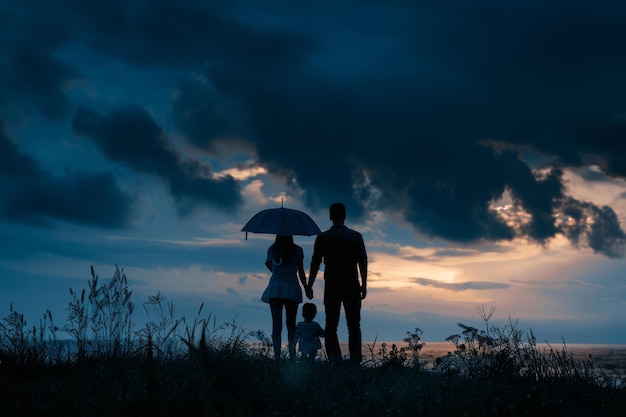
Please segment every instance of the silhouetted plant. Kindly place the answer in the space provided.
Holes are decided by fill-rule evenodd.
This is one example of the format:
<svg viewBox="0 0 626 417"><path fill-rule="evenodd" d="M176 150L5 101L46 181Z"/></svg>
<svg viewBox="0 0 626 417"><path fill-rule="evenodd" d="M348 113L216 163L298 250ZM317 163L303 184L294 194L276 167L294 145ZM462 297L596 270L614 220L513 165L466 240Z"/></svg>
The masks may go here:
<svg viewBox="0 0 626 417"><path fill-rule="evenodd" d="M140 345L145 346L149 340L150 352L156 359L167 358L180 353L182 345L181 346L180 326L186 322L184 317L176 318L174 305L172 301L166 302L166 298L159 292L153 296L149 296L147 301L143 303L144 310L148 318L145 327L135 334L139 337Z"/></svg>
<svg viewBox="0 0 626 417"><path fill-rule="evenodd" d="M99 278L91 266L91 278L88 282L88 293L83 289L79 293L70 288L70 294L72 298L68 305L68 322L63 328L74 340L76 348L72 353L75 359L82 360L89 356L107 355L118 356L130 354L133 348L132 327L132 316L134 309L134 304L131 300L132 292L129 288L126 276L116 265L114 275L109 283L99 283Z"/></svg>
<svg viewBox="0 0 626 417"><path fill-rule="evenodd" d="M56 332L58 329L53 323L51 310L46 310L39 322L39 326L29 327L23 314L16 311L10 303L9 314L0 320L0 351L5 358L10 360L17 365L38 362L45 362L51 357L56 357L59 353L60 346L56 343Z"/></svg>
<svg viewBox="0 0 626 417"><path fill-rule="evenodd" d="M269 356L273 353L273 344L272 339L265 334L262 330L257 330L251 333L251 337L259 341L252 344L252 348L262 355Z"/></svg>
<svg viewBox="0 0 626 417"><path fill-rule="evenodd" d="M403 339L407 346L400 346L393 343L389 346L385 341L377 349L377 337L372 344L367 346L369 353L369 359L366 359L365 366L372 367L382 366L385 367L409 367L417 369L425 367L427 363L426 361L420 361L420 353L425 344L421 340L422 330L415 327L415 331L406 331L407 337Z"/></svg>
<svg viewBox="0 0 626 417"><path fill-rule="evenodd" d="M409 357L407 353L405 347L400 347L393 343L388 347L387 343L382 343L380 348L378 352L377 361L377 365L397 367L401 366L405 366L409 361Z"/></svg>
<svg viewBox="0 0 626 417"><path fill-rule="evenodd" d="M408 343L408 347L406 349L411 353L411 357L410 362L413 367L422 368L426 366L427 362L420 361L420 354L425 344L421 339L423 332L420 328L415 328L414 331L406 331L407 337L402 340L407 343Z"/></svg>
<svg viewBox="0 0 626 417"><path fill-rule="evenodd" d="M485 322L486 334L489 335L489 327L488 322L494 313L496 308L492 305L492 307L491 305L488 312L485 308L484 305L478 305L477 304L476 309L479 315Z"/></svg>
<svg viewBox="0 0 626 417"><path fill-rule="evenodd" d="M51 313L46 311L38 326L28 327L24 318L12 308L0 324L0 408L4 415L227 415L260 416L294 415L303 416L398 416L411 415L443 417L465 415L576 415L621 416L626 402L626 386L609 378L590 360L576 361L563 342L563 348L538 349L532 330L527 337L513 320L501 327L488 325L494 309L476 309L487 326L484 331L462 324L462 333L448 337L455 351L438 359L431 369L420 357L423 346L421 329L406 333L405 343L369 346L371 358L362 366L317 362L307 367L296 361L274 361L270 342L262 331L249 332L230 322L219 324L213 314L203 315L203 303L192 321L176 316L174 306L158 293L142 304L149 319L145 327L135 332L131 320L130 293L123 271L117 268L112 282L103 285L93 272L87 291L71 291L66 330L72 337L71 354L59 355L58 346L68 346L57 341Z"/></svg>
<svg viewBox="0 0 626 417"><path fill-rule="evenodd" d="M447 338L455 348L454 352L437 359L434 365L435 371L445 374L456 374L469 377L511 377L537 381L551 379L558 379L569 383L576 382L592 383L601 386L610 386L613 382L601 369L590 360L576 360L563 341L561 350L554 349L551 345L543 349L538 348L532 331L527 335L517 327L518 322L510 320L503 327L491 326L491 336L470 326L459 324L463 329L462 336L456 334Z"/></svg>

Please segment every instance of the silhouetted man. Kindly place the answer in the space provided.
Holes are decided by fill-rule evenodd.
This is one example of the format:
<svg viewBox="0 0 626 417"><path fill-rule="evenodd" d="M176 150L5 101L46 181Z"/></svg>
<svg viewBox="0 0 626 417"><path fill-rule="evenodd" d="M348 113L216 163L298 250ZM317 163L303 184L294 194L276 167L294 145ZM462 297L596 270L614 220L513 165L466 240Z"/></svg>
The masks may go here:
<svg viewBox="0 0 626 417"><path fill-rule="evenodd" d="M363 239L361 234L345 226L346 210L343 203L335 203L330 206L329 213L334 226L316 237L311 264L308 285L304 288L308 299L313 299L313 292L312 287L323 259L324 263L324 300L326 320L326 336L325 341L326 349L329 360L334 361L342 359L337 333L341 307L343 303L349 335L349 344L350 360L356 364L362 361L360 320L361 300L365 299L367 291L367 256ZM359 271L362 280L359 284Z"/></svg>

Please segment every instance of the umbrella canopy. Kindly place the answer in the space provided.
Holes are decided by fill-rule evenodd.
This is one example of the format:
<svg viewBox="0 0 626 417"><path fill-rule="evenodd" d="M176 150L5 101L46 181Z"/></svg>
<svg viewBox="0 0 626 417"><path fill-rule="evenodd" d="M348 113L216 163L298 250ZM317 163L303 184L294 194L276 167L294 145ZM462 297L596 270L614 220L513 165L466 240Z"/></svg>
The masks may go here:
<svg viewBox="0 0 626 417"><path fill-rule="evenodd" d="M302 211L282 207L278 208L262 210L251 218L241 230L246 232L267 234L288 235L297 235L306 236L319 235L321 231L311 217Z"/></svg>

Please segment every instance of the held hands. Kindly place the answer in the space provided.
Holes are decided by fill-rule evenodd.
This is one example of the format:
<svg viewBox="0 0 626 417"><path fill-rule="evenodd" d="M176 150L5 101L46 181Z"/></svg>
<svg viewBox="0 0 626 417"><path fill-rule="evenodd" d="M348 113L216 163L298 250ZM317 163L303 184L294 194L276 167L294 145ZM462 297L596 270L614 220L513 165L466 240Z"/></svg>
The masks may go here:
<svg viewBox="0 0 626 417"><path fill-rule="evenodd" d="M308 299L311 300L313 299L313 290L312 286L310 286L306 285L304 289L305 289L305 294Z"/></svg>
<svg viewBox="0 0 626 417"><path fill-rule="evenodd" d="M361 300L365 299L367 294L367 289L365 285L361 285L360 288L360 292Z"/></svg>

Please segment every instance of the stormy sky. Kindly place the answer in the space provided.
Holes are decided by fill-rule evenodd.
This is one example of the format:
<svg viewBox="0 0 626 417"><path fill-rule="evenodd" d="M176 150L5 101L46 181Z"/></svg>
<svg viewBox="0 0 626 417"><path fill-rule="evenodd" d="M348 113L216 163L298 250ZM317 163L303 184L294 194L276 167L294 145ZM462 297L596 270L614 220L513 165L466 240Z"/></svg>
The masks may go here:
<svg viewBox="0 0 626 417"><path fill-rule="evenodd" d="M29 311L39 307L46 294L62 310L68 287L84 285L91 264L107 277L118 264L145 295L161 289L184 306L206 301L226 322L236 316L247 326L270 327L269 311L259 298L268 277L262 262L272 236L251 235L247 241L239 229L256 211L282 204L309 212L323 230L329 226L327 206L340 200L348 206L348 224L364 233L371 261L370 293L364 305L364 333L371 339L393 322L400 326L396 339L413 327L426 328L424 338L454 333L457 320L476 321L475 304L496 305L502 320L512 315L556 338L570 335L576 341L626 343L626 328L618 320L626 302L622 276L626 217L626 56L621 52L626 33L626 6L621 2L491 0L422 2L390 1L289 2L285 1L154 1L8 0L0 3L0 237L4 243L0 261L0 301ZM300 238L308 259L314 238ZM266 312L267 323L251 319Z"/></svg>

